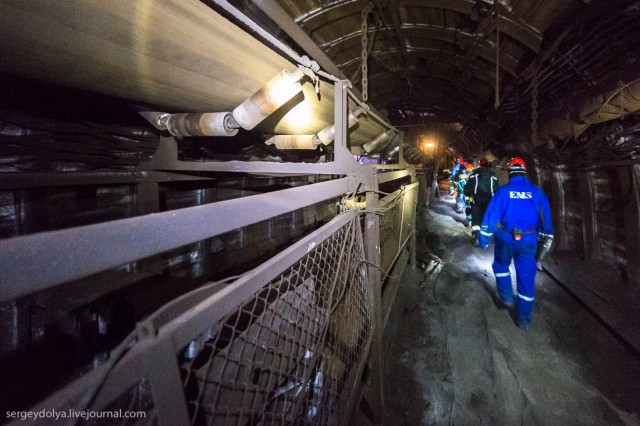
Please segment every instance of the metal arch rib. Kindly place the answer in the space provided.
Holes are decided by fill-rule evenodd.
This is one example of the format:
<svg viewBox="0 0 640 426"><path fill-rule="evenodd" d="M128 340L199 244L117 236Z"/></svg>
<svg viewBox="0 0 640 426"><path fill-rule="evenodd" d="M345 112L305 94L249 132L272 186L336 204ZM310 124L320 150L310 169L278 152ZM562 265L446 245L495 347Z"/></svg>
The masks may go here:
<svg viewBox="0 0 640 426"><path fill-rule="evenodd" d="M540 51L542 40L542 34L505 9L502 9L499 23L500 31L530 49L536 53ZM295 22L308 32L312 32L331 21L325 15L329 13L339 13L339 16L343 17L360 12L361 4L359 0L337 1L325 7L316 9L308 13L295 18ZM435 9L440 9L471 16L472 7L476 4L473 0L431 0L427 2L423 0L396 0L395 7L413 7ZM492 3L486 4L493 7Z"/></svg>
<svg viewBox="0 0 640 426"><path fill-rule="evenodd" d="M500 68L512 76L515 76L519 61L503 53L500 58ZM352 63L361 60L355 54L351 55L344 53L351 49L355 50L358 48L353 39L346 41L345 48L338 52L333 52L334 56L340 53L353 58L346 62L337 65L338 67L343 70ZM479 57L488 62L495 65L495 51L492 47L481 45L475 46L478 57ZM419 52L425 51L428 52L436 52L432 49L423 47L413 47L408 52L409 58ZM420 37L427 38L450 43L453 45L464 47L469 45L458 42L438 39L430 37L425 37L423 33ZM378 52L372 51L369 56L373 55L375 56ZM395 50L388 51L396 54ZM465 57L463 56L450 55L457 57Z"/></svg>
<svg viewBox="0 0 640 426"><path fill-rule="evenodd" d="M434 91L440 93L445 93L452 97L463 99L471 106L478 111L485 109L483 105L487 102L485 97L478 96L470 87L461 86L460 88L450 87L446 87L449 85L438 84L438 82L445 81L449 83L457 81L453 78L445 75L432 74L427 76L430 78L420 81L412 80L413 84L417 91L424 90ZM385 73L378 73L370 76L370 82L385 80Z"/></svg>
<svg viewBox="0 0 640 426"><path fill-rule="evenodd" d="M414 55L409 57L410 59L416 57L425 58L429 60L437 61L439 67L444 67L453 70L459 69L469 73L471 84L477 83L480 86L475 86L473 92L477 93L481 91L493 92L495 88L495 75L491 70L478 68L469 61L459 57L452 57L443 59L438 56L438 52L434 50L426 56L422 51L420 55ZM381 72L385 72L395 74L401 74L407 77L427 77L431 74L427 71L417 68L405 71L399 67L395 68L381 68ZM375 75L376 65L370 67L371 73ZM344 70L347 71L355 65L353 64ZM456 74L453 71L449 75Z"/></svg>
<svg viewBox="0 0 640 426"><path fill-rule="evenodd" d="M465 47L475 43L476 48L479 56L495 65L495 45L484 39L480 39L480 43L478 43L478 38L472 34L453 29L421 25L403 25L401 31L405 38L424 38L447 42L461 47ZM319 47L326 51L331 51L334 56L349 49L356 47L356 42L359 42L360 32L356 31L336 39L323 44ZM515 75L518 64L518 60L501 51L500 58L500 67L510 74ZM395 30L388 28L379 28L377 31L379 37L391 32L395 34ZM407 52L408 57L419 48L412 47Z"/></svg>
<svg viewBox="0 0 640 426"><path fill-rule="evenodd" d="M446 97L431 98L428 103L424 101L420 106L436 115L445 115L462 123L470 124L475 122L480 118L475 108L469 108L457 101L463 98L456 98L456 100ZM406 101L406 98L396 92L386 94L381 96L378 104L387 107L400 104ZM412 108L416 109L414 104Z"/></svg>

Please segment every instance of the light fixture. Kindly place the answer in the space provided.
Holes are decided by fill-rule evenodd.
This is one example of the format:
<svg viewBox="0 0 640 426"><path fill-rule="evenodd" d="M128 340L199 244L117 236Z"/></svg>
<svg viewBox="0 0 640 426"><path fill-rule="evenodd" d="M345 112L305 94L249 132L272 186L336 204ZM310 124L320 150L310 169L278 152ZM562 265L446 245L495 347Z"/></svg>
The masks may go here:
<svg viewBox="0 0 640 426"><path fill-rule="evenodd" d="M284 70L279 73L260 89L233 110L233 117L241 127L247 130L252 129L270 115L281 107L290 100L302 90L300 82L304 75L302 70L299 67L296 71L292 72Z"/></svg>

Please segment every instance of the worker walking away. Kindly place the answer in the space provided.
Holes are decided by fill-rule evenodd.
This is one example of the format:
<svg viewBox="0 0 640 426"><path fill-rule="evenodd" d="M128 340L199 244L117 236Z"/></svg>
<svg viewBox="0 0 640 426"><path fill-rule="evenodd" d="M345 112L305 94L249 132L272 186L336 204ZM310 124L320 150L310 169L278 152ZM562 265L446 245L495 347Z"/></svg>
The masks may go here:
<svg viewBox="0 0 640 426"><path fill-rule="evenodd" d="M450 195L454 196L456 189L456 184L458 176L462 169L464 165L464 159L460 158L455 160L451 172L449 176L450 186Z"/></svg>
<svg viewBox="0 0 640 426"><path fill-rule="evenodd" d="M553 239L553 228L548 200L542 189L532 184L526 176L526 164L521 158L515 157L510 160L507 166L509 177L509 183L499 189L491 200L485 213L478 238L480 248L487 248L495 232L495 243L493 269L496 279L497 292L503 304L508 307L514 306L514 297L509 266L513 258L516 271L517 289L516 313L519 327L525 329L530 326L535 293L536 257L542 257L550 250ZM539 237L541 241L541 250L537 251Z"/></svg>
<svg viewBox="0 0 640 426"><path fill-rule="evenodd" d="M457 213L466 213L467 204L465 195L464 190L466 184L473 170L472 164L466 163L461 169L460 173L458 174L456 182L456 209Z"/></svg>
<svg viewBox="0 0 640 426"><path fill-rule="evenodd" d="M468 170L467 167L470 166L472 170L474 168L470 164L462 163L460 166L460 171L454 180L456 187L455 198L456 196L456 213L464 213L466 206L464 198L464 187L471 174L471 170Z"/></svg>
<svg viewBox="0 0 640 426"><path fill-rule="evenodd" d="M486 210L495 192L499 186L498 180L487 159L483 157L479 162L479 167L473 171L464 188L464 194L471 199L471 227L474 240L476 239Z"/></svg>

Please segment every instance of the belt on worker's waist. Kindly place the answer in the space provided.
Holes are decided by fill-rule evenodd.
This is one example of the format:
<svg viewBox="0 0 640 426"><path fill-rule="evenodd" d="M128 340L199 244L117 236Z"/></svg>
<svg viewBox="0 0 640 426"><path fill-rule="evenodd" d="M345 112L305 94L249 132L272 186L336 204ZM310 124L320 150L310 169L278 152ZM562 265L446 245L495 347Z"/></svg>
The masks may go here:
<svg viewBox="0 0 640 426"><path fill-rule="evenodd" d="M519 231L518 233L522 235L539 233L538 232L538 230L530 230L528 231L518 230ZM513 230L509 231L501 227L496 228L499 229L509 233L513 233Z"/></svg>

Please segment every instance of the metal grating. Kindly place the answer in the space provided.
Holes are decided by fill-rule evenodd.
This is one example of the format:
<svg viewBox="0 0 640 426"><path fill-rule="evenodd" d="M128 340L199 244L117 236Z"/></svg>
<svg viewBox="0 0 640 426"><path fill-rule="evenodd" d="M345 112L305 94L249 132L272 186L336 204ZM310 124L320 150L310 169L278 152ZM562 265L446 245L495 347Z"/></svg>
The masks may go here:
<svg viewBox="0 0 640 426"><path fill-rule="evenodd" d="M381 264L382 270L388 273L396 256L411 233L414 229L415 225L416 208L418 184L411 184L389 195L380 201L388 203L380 220L380 236Z"/></svg>
<svg viewBox="0 0 640 426"><path fill-rule="evenodd" d="M386 201L390 202L380 219L380 255L382 271L388 272L400 246L400 236L402 224L402 197L397 195L399 191L386 197L382 201Z"/></svg>
<svg viewBox="0 0 640 426"><path fill-rule="evenodd" d="M402 229L400 241L400 244L403 244L415 227L416 205L419 185L412 185L405 188L402 200L403 206Z"/></svg>
<svg viewBox="0 0 640 426"><path fill-rule="evenodd" d="M354 218L321 244L314 247L304 256L202 336L201 343L193 342L181 352L181 367L184 389L192 424L203 425L302 424L340 424L350 417L350 402L363 368L372 334L372 320L365 268L361 229L358 221Z"/></svg>

